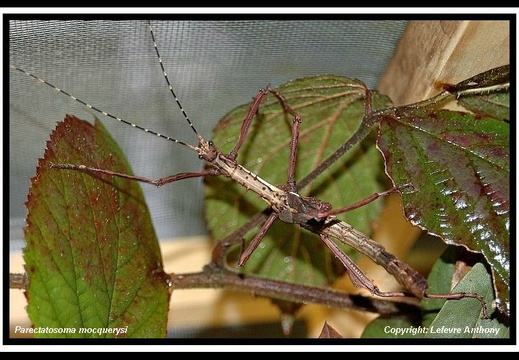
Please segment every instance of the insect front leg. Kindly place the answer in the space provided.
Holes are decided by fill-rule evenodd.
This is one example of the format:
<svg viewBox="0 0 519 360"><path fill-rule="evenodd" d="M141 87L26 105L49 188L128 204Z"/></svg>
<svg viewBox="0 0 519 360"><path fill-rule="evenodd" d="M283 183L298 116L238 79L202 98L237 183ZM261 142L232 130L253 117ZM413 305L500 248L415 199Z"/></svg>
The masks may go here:
<svg viewBox="0 0 519 360"><path fill-rule="evenodd" d="M237 154L239 150L243 144L248 133L248 130L253 119L257 112L259 107L262 100L266 94L266 91L262 88L255 97L251 105L245 118L242 123L239 140L229 154L229 158L236 161Z"/></svg>
<svg viewBox="0 0 519 360"><path fill-rule="evenodd" d="M300 128L302 120L301 121L301 116L292 109L283 95L278 91L272 88L267 89L272 93L278 98L286 112L290 113L293 117L292 132L290 147L289 163L288 172L288 181L287 179L288 190L292 192L296 192L297 190L295 179L295 169L297 160L297 156L299 141Z"/></svg>
<svg viewBox="0 0 519 360"><path fill-rule="evenodd" d="M143 177L120 173L109 170L96 168L84 165L66 164L51 164L52 168L69 170L82 171L94 175L98 175L102 174L119 177L127 179L159 186L184 179L200 177L211 175L218 175L219 173L216 169L212 168L204 170L200 172L189 172L181 173L158 179L151 179Z"/></svg>

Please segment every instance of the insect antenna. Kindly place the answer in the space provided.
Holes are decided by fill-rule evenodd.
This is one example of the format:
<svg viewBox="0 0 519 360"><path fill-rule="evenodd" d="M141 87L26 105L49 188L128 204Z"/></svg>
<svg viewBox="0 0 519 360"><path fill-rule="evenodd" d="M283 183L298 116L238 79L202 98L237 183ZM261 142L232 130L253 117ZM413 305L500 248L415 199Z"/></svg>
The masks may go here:
<svg viewBox="0 0 519 360"><path fill-rule="evenodd" d="M39 82L44 84L52 88L58 92L65 95L70 98L91 109L96 112L125 124L159 137L179 144L187 147L197 152L198 148L192 145L179 140L154 131L141 126L116 116L98 108L67 92L61 89L48 81L37 76L19 67L10 64L10 68L21 72L33 78Z"/></svg>
<svg viewBox="0 0 519 360"><path fill-rule="evenodd" d="M197 131L183 107L172 86L168 76L165 70L163 63L157 43L155 37L153 29L150 21L148 19L148 24L150 33L152 38L154 48L165 80L168 86L170 92L179 108L185 119L199 140L201 140L201 137Z"/></svg>

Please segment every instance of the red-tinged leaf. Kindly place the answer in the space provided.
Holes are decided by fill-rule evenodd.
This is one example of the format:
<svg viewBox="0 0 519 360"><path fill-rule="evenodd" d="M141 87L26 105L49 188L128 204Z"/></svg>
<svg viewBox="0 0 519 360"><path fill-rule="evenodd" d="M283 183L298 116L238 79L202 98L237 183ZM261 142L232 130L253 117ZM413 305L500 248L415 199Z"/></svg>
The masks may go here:
<svg viewBox="0 0 519 360"><path fill-rule="evenodd" d="M343 338L343 336L337 332L334 328L327 323L325 322L321 331L319 338Z"/></svg>
<svg viewBox="0 0 519 360"><path fill-rule="evenodd" d="M168 276L163 272L160 249L140 187L136 182L107 175L92 175L80 171L51 168L50 164L79 164L126 173L131 171L120 150L97 120L95 126L68 115L64 122L59 123L48 141L44 157L39 162L26 203L28 210L25 238L24 260L29 282L27 291L28 303L27 311L35 329L51 329L35 334L40 337L165 337L169 303Z"/></svg>
<svg viewBox="0 0 519 360"><path fill-rule="evenodd" d="M384 116L380 124L378 146L384 157L388 175L397 186L412 185L401 192L406 216L413 223L440 237L448 244L462 245L473 251L482 253L493 269L495 287L498 294L500 309L507 314L509 303L510 267L510 195L509 125L502 121L461 112L444 110L436 111L406 108L397 115Z"/></svg>

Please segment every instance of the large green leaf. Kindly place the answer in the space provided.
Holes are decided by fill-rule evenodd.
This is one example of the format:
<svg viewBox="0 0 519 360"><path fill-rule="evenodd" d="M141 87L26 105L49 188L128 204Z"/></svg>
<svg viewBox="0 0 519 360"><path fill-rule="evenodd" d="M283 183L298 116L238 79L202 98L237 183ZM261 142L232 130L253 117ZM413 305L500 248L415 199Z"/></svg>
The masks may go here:
<svg viewBox="0 0 519 360"><path fill-rule="evenodd" d="M420 108L405 108L395 116L384 116L380 124L380 134L377 144L385 159L386 171L396 185L412 184L402 194L406 217L413 223L442 238L446 243L465 246L469 249L483 254L493 269L495 286L498 293L501 310L508 313L510 277L510 199L510 168L509 125L499 120L463 112L442 110L428 110Z"/></svg>
<svg viewBox="0 0 519 360"><path fill-rule="evenodd" d="M365 329L362 338L432 338L455 339L479 338L508 339L510 335L509 326L500 320L493 311L492 305L495 299L493 291L491 275L484 264L480 262L481 258L458 247L450 246L435 263L427 279L429 284L428 293L432 294L469 293L477 293L483 297L487 307L487 312L492 316L488 319L483 317L483 305L479 300L467 297L459 300L431 299L423 299L422 315L421 319L412 319L404 315L395 317L380 317L371 322Z"/></svg>
<svg viewBox="0 0 519 360"><path fill-rule="evenodd" d="M487 319L483 317L483 307L481 303L475 299L466 298L461 300L452 300L444 301L444 304L431 322L425 335L426 338L509 338L509 328L496 318ZM492 280L491 276L483 263L479 262L472 267L454 287L451 291L453 293L477 293L483 297L487 305L487 309L491 311L492 304L495 298L493 293ZM434 292L438 290L433 286L428 290ZM424 309L431 309L431 304L424 306ZM441 277L433 272L430 276ZM447 283L445 278L443 276L443 284ZM425 302L438 301L426 299ZM446 270L440 270L443 274Z"/></svg>
<svg viewBox="0 0 519 360"><path fill-rule="evenodd" d="M364 114L364 89L358 81L338 76L317 76L292 81L277 88L289 104L302 118L296 174L299 180L306 175L348 139L357 129ZM282 280L317 285L325 284L334 279L333 259L318 237L296 226L277 221L267 233L263 241L244 267L244 271ZM265 97L253 122L246 141L240 151L236 161L274 185L286 185L292 122L292 116L285 111L276 97L271 94ZM380 174L381 160L371 140L367 146L357 146L309 186L303 189L302 195L310 195L329 202L335 207L342 207L356 202L384 188L376 179ZM206 216L209 228L214 238L220 240L227 236L256 213L265 209L267 204L256 195L221 177L210 177L205 179L206 189ZM225 153L229 152L237 141L242 123L249 108L248 104L237 108L225 116L214 130L213 142ZM371 222L377 219L380 207L380 201L339 217L362 231L369 234ZM373 101L375 107L387 106L388 99L375 94ZM251 230L248 239L254 235Z"/></svg>
<svg viewBox="0 0 519 360"><path fill-rule="evenodd" d="M78 171L51 168L50 164L79 164L126 173L131 171L119 148L97 120L95 126L68 115L64 122L59 123L48 141L44 157L39 163L26 203L28 210L25 238L24 258L29 283L27 291L29 317L37 331L51 329L34 335L42 337L165 337L169 303L168 276L163 272L160 249L140 187L136 182L107 175L93 175Z"/></svg>

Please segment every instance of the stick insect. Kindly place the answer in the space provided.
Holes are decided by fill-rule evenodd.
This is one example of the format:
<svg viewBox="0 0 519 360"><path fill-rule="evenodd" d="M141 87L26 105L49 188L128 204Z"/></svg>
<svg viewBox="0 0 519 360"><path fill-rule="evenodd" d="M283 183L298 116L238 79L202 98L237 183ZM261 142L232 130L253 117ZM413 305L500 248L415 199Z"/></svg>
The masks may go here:
<svg viewBox="0 0 519 360"><path fill-rule="evenodd" d="M260 196L268 205L270 213L257 234L244 250L239 261L239 265L244 265L274 221L278 219L285 222L295 224L319 235L322 241L343 264L356 286L367 288L374 295L386 297L407 296L405 292L382 292L330 238L340 241L365 254L395 277L411 294L417 297L436 297L452 299L471 297L483 301L479 295L465 293L437 295L426 293L427 282L420 274L393 256L377 243L344 222L337 219L334 215L356 208L397 189L393 189L377 194L357 204L344 208L332 210L330 205L315 198L304 197L299 194L299 190L309 182L308 178L296 184L295 175L295 167L297 156L299 131L302 119L288 104L282 94L271 88L261 90L254 99L247 115L244 119L238 142L228 155L221 153L215 145L201 136L188 116L176 95L164 68L151 24L149 28L156 54L170 92L188 124L199 142L196 146L147 129L106 112L81 100L32 74L13 65L13 69L23 72L93 110L103 115L193 150L204 160L212 166L200 172L191 172L181 173L157 180L117 173L109 170L93 168L78 164L53 164L54 168L108 174L159 186L188 178L219 175L227 177ZM290 143L290 152L287 184L280 187L271 184L237 163L238 153L248 133L250 126L263 99L269 91L277 97L287 112L293 117L292 136ZM366 121L352 138L345 143L350 147L364 137L373 117L370 98L372 92L360 81L357 86L365 92L366 104Z"/></svg>

